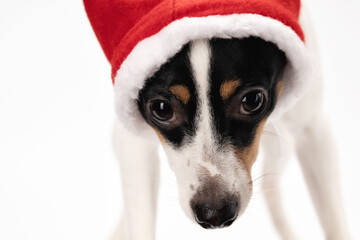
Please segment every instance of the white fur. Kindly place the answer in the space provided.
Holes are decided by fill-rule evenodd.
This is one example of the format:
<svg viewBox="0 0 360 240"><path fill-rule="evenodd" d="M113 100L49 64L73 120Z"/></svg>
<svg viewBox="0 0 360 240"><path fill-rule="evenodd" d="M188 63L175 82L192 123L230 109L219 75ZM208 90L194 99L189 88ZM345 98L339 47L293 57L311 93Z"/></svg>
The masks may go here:
<svg viewBox="0 0 360 240"><path fill-rule="evenodd" d="M155 135L152 130L143 120L141 115L137 109L136 100L140 89L144 86L145 80L155 73L159 68L173 56L187 43L193 40L200 39L207 39L216 37L223 38L232 38L230 37L242 38L250 36L258 36L265 40L275 43L279 48L285 52L288 59L288 63L284 74L285 84L283 93L271 117L270 121L278 118L285 111L294 105L299 98L303 96L310 86L312 79L312 70L307 50L301 40L291 28L276 20L259 15L251 14L235 14L223 16L212 16L197 18L184 18L173 22L164 28L158 33L139 42L123 63L117 73L115 79L116 112L121 122L130 130L136 134L144 136L154 140Z"/></svg>
<svg viewBox="0 0 360 240"><path fill-rule="evenodd" d="M116 120L114 131L114 143L116 156L120 159L122 182L124 198L123 220L111 239L118 240L155 240L155 220L158 186L159 173L158 150L158 141L153 143L130 133Z"/></svg>

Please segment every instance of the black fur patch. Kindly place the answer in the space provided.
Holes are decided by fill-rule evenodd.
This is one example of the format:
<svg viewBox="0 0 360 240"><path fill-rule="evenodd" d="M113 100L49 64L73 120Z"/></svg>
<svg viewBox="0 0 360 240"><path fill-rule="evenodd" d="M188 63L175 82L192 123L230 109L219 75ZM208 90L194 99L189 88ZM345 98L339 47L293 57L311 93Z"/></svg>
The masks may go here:
<svg viewBox="0 0 360 240"><path fill-rule="evenodd" d="M286 61L284 53L278 49L276 45L254 37L243 39L212 39L210 43L212 54L210 80L210 100L214 124L216 130L219 143L230 140L237 147L241 148L249 146L253 142L258 124L267 116L268 116L275 107L277 94L277 83L281 78ZM244 92L253 87L260 87L266 90L268 94L268 101L261 114L253 116L245 120L241 120L233 118L229 118L226 113L232 101L236 101L236 98ZM220 95L220 88L222 83L228 80L240 80L241 84L233 95L228 100L224 102Z"/></svg>

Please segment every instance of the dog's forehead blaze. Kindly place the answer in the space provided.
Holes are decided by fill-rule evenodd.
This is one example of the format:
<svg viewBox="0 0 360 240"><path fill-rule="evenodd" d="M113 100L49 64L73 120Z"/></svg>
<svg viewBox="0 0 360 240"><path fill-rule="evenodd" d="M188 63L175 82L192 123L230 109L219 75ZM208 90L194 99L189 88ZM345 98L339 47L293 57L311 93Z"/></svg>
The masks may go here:
<svg viewBox="0 0 360 240"><path fill-rule="evenodd" d="M251 170L254 163L257 157L258 153L261 136L262 133L266 122L265 118L258 126L255 135L253 143L249 146L243 149L236 149L235 153L238 159L243 165L244 163L245 168L248 173L248 174L251 178Z"/></svg>
<svg viewBox="0 0 360 240"><path fill-rule="evenodd" d="M174 85L169 88L169 90L174 96L185 104L187 104L189 101L191 96L190 93L189 89L184 85L178 84L179 85Z"/></svg>
<svg viewBox="0 0 360 240"><path fill-rule="evenodd" d="M220 95L221 97L224 101L228 99L236 90L239 87L241 83L239 80L227 80L221 85L220 90Z"/></svg>

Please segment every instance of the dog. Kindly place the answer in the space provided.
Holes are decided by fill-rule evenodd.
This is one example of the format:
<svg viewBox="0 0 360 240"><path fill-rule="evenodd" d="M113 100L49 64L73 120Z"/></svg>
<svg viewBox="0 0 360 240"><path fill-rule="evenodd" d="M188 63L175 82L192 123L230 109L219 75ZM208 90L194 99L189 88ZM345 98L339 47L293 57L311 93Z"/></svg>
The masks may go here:
<svg viewBox="0 0 360 240"><path fill-rule="evenodd" d="M215 39L195 41L188 44L147 81L145 87L139 92L138 107L144 119L153 129L158 136L168 158L169 163L177 178L181 206L187 216L205 229L229 227L245 210L251 197L252 189L251 168L256 159L260 141L268 117L274 108L283 88L283 73L286 62L285 54L274 45L259 38L250 37L243 39ZM321 84L316 81L311 91L297 105L271 126L266 126L269 130L287 138L282 149L286 149L279 158L277 142L272 139L263 139L265 163L264 173L281 172L281 161L289 157L289 150L295 150L299 160L327 239L349 239L341 209L339 188L337 180L336 157L330 132L321 111ZM154 221L157 186L151 179L156 179L158 172L157 147L142 139L127 133L119 125L116 130L117 136L118 155L121 162L126 212L124 222L119 232L128 234L118 239L154 239ZM276 226L283 239L297 239L287 222L281 206L281 199L274 191L265 195ZM278 187L278 179L264 180L264 189Z"/></svg>
<svg viewBox="0 0 360 240"><path fill-rule="evenodd" d="M91 23L107 57L111 63L116 96L116 110L120 121L116 123L114 133L114 146L120 162L124 197L124 210L122 222L113 236L113 240L155 240L155 222L159 167L158 146L162 146L177 180L181 208L187 217L203 228L210 229L228 227L244 213L252 195L253 181L251 171L261 143L264 155L264 173L282 173L283 162L295 153L300 164L326 238L330 240L345 240L350 239L346 225L341 200L337 167L336 148L325 116L322 109L322 78L317 70L312 76L313 81L310 85L309 62L313 61L315 70L319 68L315 41L310 18L297 0L242 1L238 0L147 1L107 0L107 4L97 0L84 0L85 6ZM298 239L286 219L279 192L265 192L265 198L275 225L282 239ZM265 189L279 188L278 178L268 178L262 182ZM263 132L273 132L279 140L263 136ZM156 140L148 136L158 136Z"/></svg>

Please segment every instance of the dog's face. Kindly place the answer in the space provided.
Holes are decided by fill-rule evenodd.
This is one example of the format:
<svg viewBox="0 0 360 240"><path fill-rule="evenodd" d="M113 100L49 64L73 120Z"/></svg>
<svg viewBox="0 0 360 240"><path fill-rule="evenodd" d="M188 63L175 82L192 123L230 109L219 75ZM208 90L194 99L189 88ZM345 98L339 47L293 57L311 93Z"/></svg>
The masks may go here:
<svg viewBox="0 0 360 240"><path fill-rule="evenodd" d="M251 169L257 155L260 138L266 119L274 108L282 87L281 79L286 60L284 54L273 44L257 38L252 37L244 39L222 39L202 40L191 42L187 45L148 80L145 86L140 92L138 104L140 111L147 122L154 130L161 141L177 179L181 205L187 215L205 228L212 228L229 226L245 209L250 199L252 191Z"/></svg>

